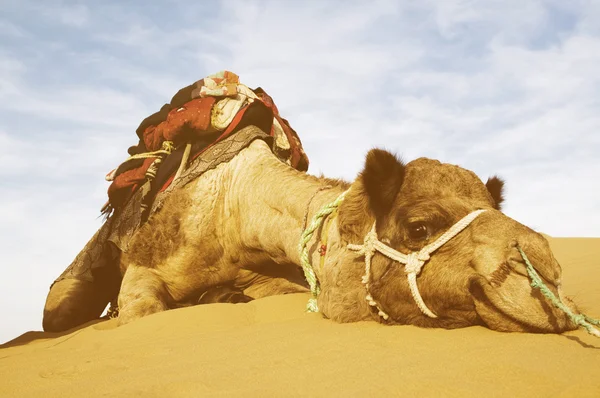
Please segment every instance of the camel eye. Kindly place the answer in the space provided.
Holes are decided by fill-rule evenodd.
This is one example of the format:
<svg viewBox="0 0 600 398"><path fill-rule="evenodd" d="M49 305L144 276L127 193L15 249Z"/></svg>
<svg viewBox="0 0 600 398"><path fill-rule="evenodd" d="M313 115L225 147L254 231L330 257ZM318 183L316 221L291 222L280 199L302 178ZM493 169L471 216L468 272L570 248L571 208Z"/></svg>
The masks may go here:
<svg viewBox="0 0 600 398"><path fill-rule="evenodd" d="M429 232L425 223L421 222L413 222L408 225L408 235L411 240L415 241L419 241L427 239L429 235Z"/></svg>

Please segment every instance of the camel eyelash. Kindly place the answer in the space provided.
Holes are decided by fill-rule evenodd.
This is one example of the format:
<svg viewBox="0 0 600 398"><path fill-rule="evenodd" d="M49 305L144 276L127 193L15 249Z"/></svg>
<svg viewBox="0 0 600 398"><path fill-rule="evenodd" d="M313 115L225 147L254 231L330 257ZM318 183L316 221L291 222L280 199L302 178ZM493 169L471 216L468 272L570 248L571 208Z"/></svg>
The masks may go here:
<svg viewBox="0 0 600 398"><path fill-rule="evenodd" d="M426 217L407 217L406 219L402 220L401 224L407 226L415 224L422 223L430 229L432 233L439 230L447 227L452 224L442 216L435 214L431 214Z"/></svg>

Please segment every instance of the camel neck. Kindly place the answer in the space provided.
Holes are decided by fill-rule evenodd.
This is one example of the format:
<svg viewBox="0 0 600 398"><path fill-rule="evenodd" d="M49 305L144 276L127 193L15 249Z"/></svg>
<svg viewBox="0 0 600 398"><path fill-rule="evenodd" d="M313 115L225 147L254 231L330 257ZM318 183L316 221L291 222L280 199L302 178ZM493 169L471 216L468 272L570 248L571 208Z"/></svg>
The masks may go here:
<svg viewBox="0 0 600 398"><path fill-rule="evenodd" d="M264 254L277 263L291 263L300 265L299 244L301 235L305 226L322 206L332 201L346 189L341 183L333 184L329 181L299 172L282 163L270 154L260 156L254 164L259 164L261 170L269 170L269 173L256 173L257 168L250 167L242 162L243 167L238 176L232 182L232 189L237 192L229 197L233 200L229 204L232 213L235 207L239 207L240 222L232 223L245 248Z"/></svg>
<svg viewBox="0 0 600 398"><path fill-rule="evenodd" d="M329 185L326 181L319 181L317 180L301 188L297 187L290 190L284 189L278 199L279 209L275 209L274 203L271 204L275 210L269 218L272 230L277 232L277 237L273 240L277 242L279 250L285 252L287 261L295 264L300 265L300 260L299 245L302 233L311 222L316 213L324 206L333 201L345 191L343 187ZM320 228L316 232L311 242L319 239ZM309 242L309 248L313 245Z"/></svg>

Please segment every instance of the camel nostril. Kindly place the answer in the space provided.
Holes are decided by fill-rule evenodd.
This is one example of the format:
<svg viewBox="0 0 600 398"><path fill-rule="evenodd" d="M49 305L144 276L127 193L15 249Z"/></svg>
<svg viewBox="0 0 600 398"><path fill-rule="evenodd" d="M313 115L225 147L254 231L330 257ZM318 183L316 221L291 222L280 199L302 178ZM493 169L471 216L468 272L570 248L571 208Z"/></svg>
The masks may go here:
<svg viewBox="0 0 600 398"><path fill-rule="evenodd" d="M552 287L556 287L560 282L561 270L549 247L539 246L534 246L529 242L519 242L515 240L509 244L509 249L506 255L506 259L508 263L516 273L529 277L527 270L527 266L524 259L521 254L521 250L526 254L533 267L543 280Z"/></svg>
<svg viewBox="0 0 600 398"><path fill-rule="evenodd" d="M492 286L496 288L500 287L506 280L511 272L515 268L508 262L504 262L498 266L491 274L489 278L489 281Z"/></svg>

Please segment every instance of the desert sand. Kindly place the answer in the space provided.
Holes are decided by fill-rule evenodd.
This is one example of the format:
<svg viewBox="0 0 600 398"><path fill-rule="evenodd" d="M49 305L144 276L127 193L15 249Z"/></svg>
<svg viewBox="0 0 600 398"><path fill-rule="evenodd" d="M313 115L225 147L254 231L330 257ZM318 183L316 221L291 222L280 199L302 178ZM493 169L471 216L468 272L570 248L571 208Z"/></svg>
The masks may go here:
<svg viewBox="0 0 600 398"><path fill-rule="evenodd" d="M196 397L243 396L247 397L296 396L410 396L600 397L600 340L581 330L559 335L545 335L495 332L479 326L455 330L425 329L409 326L384 326L371 322L337 324L317 314L307 314L304 310L308 295L297 294L267 298L244 304L214 304L168 311L150 316L117 329L115 320L94 322L72 331L59 334L29 332L0 347L0 397L81 397L85 396ZM600 239L548 238L563 269L564 290L591 316L600 317Z"/></svg>

